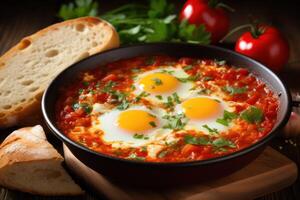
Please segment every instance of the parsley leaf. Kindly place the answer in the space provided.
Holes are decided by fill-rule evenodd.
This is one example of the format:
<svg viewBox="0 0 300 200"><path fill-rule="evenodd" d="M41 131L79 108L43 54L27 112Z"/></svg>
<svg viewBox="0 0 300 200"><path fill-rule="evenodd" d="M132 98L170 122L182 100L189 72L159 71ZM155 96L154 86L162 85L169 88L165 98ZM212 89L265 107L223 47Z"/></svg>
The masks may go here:
<svg viewBox="0 0 300 200"><path fill-rule="evenodd" d="M241 118L245 120L250 123L258 123L262 121L264 116L263 111L259 108L254 106L250 106L248 109L244 110L241 114Z"/></svg>
<svg viewBox="0 0 300 200"><path fill-rule="evenodd" d="M75 0L75 1L68 4L65 4L61 6L59 11L58 16L64 20L66 20L80 17L87 16L97 16L98 14L98 4L96 1L90 0Z"/></svg>
<svg viewBox="0 0 300 200"><path fill-rule="evenodd" d="M245 87L241 87L241 88L229 86L225 86L221 89L224 91L230 93L230 95L241 94L245 93L247 90L247 88Z"/></svg>
<svg viewBox="0 0 300 200"><path fill-rule="evenodd" d="M224 110L223 117L224 118L218 118L216 121L216 122L221 124L225 126L229 126L229 123L234 119L238 117L238 115L236 113L232 112L231 112Z"/></svg>
<svg viewBox="0 0 300 200"><path fill-rule="evenodd" d="M186 72L187 71L191 69L193 69L193 66L191 65L186 65L188 66L184 66L183 68Z"/></svg>
<svg viewBox="0 0 300 200"><path fill-rule="evenodd" d="M218 138L212 141L212 145L216 148L220 148L225 147L235 148L236 146L233 142L227 139L223 138Z"/></svg>
<svg viewBox="0 0 300 200"><path fill-rule="evenodd" d="M126 158L135 160L144 161L145 159L145 157L138 156L136 153L132 153Z"/></svg>
<svg viewBox="0 0 300 200"><path fill-rule="evenodd" d="M142 139L146 140L150 138L149 137L144 135L145 134L137 134L137 133L133 135L133 138L138 139Z"/></svg>
<svg viewBox="0 0 300 200"><path fill-rule="evenodd" d="M116 84L116 82L110 81L108 81L105 85L102 90L102 92L109 93L111 93L113 88Z"/></svg>
<svg viewBox="0 0 300 200"><path fill-rule="evenodd" d="M170 96L167 97L167 102L164 102L164 104L167 108L171 108L174 107L175 103L181 103L180 99L177 93L176 92L174 93Z"/></svg>
<svg viewBox="0 0 300 200"><path fill-rule="evenodd" d="M175 8L173 4L168 4L166 0L151 0L150 3L150 10L148 12L148 16L151 18L158 18L166 16L169 13L174 13L174 10Z"/></svg>
<svg viewBox="0 0 300 200"><path fill-rule="evenodd" d="M154 78L152 79L156 86L162 85L163 83L161 79L157 78Z"/></svg>
<svg viewBox="0 0 300 200"><path fill-rule="evenodd" d="M197 137L190 135L185 135L184 137L184 141L186 144L199 145L205 145L209 144L209 140L205 137Z"/></svg>
<svg viewBox="0 0 300 200"><path fill-rule="evenodd" d="M164 98L160 95L156 95L155 97L160 100L162 100Z"/></svg>
<svg viewBox="0 0 300 200"><path fill-rule="evenodd" d="M164 150L160 152L159 151L158 158L163 158L170 152L168 150Z"/></svg>
<svg viewBox="0 0 300 200"><path fill-rule="evenodd" d="M168 121L168 123L167 124L162 127L166 129L180 130L184 129L184 128L186 125L188 121L188 120L182 112L181 114L169 115L167 115L163 116L163 119L167 119Z"/></svg>
<svg viewBox="0 0 300 200"><path fill-rule="evenodd" d="M155 122L153 121L149 122L149 123L152 127L156 127L157 126Z"/></svg>
<svg viewBox="0 0 300 200"><path fill-rule="evenodd" d="M180 39L187 42L201 44L209 44L211 35L210 33L206 31L205 27L202 23L200 26L197 26L193 24L189 24L187 20L182 20L179 26L179 29L178 34Z"/></svg>
<svg viewBox="0 0 300 200"><path fill-rule="evenodd" d="M127 110L125 109L129 108L130 103L128 102L130 101L124 100L117 106L118 111L119 110Z"/></svg>
<svg viewBox="0 0 300 200"><path fill-rule="evenodd" d="M144 91L142 92L137 96L136 95L135 102L139 102L143 97L146 97L150 95L150 94Z"/></svg>
<svg viewBox="0 0 300 200"><path fill-rule="evenodd" d="M73 110L78 110L76 109L82 108L85 112L86 114L90 114L92 112L93 108L92 106L86 103L74 103L72 106Z"/></svg>
<svg viewBox="0 0 300 200"><path fill-rule="evenodd" d="M202 126L204 128L208 130L210 132L208 133L219 134L218 130L215 128L211 128L207 125L206 124Z"/></svg>
<svg viewBox="0 0 300 200"><path fill-rule="evenodd" d="M202 74L198 73L197 74L182 78L178 77L176 77L178 81L179 80L181 82L185 83L191 81L197 81L201 75Z"/></svg>

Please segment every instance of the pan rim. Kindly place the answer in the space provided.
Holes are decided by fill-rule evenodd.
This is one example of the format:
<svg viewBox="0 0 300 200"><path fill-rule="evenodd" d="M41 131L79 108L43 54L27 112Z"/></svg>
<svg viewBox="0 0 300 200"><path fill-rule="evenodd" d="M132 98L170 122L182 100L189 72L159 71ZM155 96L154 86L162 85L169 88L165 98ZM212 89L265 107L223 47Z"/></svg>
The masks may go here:
<svg viewBox="0 0 300 200"><path fill-rule="evenodd" d="M128 164L140 165L140 166L163 167L169 167L173 168L182 167L189 167L207 165L218 163L233 159L244 155L249 153L262 146L271 140L278 132L278 130L284 126L288 120L291 112L291 97L286 85L278 76L265 66L257 61L245 56L231 50L216 46L212 45L200 45L181 43L175 43L162 42L158 43L154 43L133 45L128 45L106 51L93 55L78 62L73 64L58 74L51 82L45 91L43 95L41 104L43 116L45 120L47 125L55 136L57 137L68 146L70 145L97 156L108 159L118 162L124 162ZM67 73L69 69L75 68L83 62L103 54L106 54L124 49L128 49L136 47L143 47L160 46L158 45L175 46L182 46L180 45L195 47L199 46L203 48L208 48L217 51L225 52L232 55L236 57L237 56L243 59L247 60L256 65L264 69L274 79L284 88L284 92L287 98L287 103L285 111L282 118L268 135L251 145L245 148L229 154L222 156L203 160L199 160L179 162L148 162L135 160L131 160L112 156L98 152L92 150L72 140L65 135L55 126L55 122L52 122L48 115L47 104L48 106L47 99L51 90L56 90L52 88L57 79Z"/></svg>

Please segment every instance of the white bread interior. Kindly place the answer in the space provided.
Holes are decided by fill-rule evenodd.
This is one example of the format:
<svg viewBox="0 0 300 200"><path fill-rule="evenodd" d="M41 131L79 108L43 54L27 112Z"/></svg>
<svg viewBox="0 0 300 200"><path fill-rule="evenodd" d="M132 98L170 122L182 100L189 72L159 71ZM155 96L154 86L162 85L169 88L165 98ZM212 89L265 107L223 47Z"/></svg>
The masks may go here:
<svg viewBox="0 0 300 200"><path fill-rule="evenodd" d="M95 17L83 17L58 23L41 30L34 34L23 39L0 58L0 128L23 124L29 124L33 125L37 120L33 120L40 112L40 100L43 92L53 78L64 69L76 62L82 59L99 52L119 46L119 40L118 35L114 28L107 22Z"/></svg>
<svg viewBox="0 0 300 200"><path fill-rule="evenodd" d="M55 196L78 195L83 194L83 190L75 183L62 166L63 158L46 139L45 134L41 126L37 125L38 126L23 128L15 131L8 136L0 146L0 185L8 188L30 193L40 195L51 196Z"/></svg>

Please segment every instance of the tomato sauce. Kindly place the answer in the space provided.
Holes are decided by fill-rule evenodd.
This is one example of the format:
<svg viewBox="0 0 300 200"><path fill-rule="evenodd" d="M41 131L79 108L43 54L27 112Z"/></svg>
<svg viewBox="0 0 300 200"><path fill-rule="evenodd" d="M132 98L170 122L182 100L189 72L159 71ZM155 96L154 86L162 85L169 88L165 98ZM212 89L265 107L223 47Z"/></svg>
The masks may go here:
<svg viewBox="0 0 300 200"><path fill-rule="evenodd" d="M203 160L226 155L247 147L255 143L270 133L276 121L279 103L278 97L272 91L265 83L257 78L245 68L237 68L229 65L224 61L188 58L177 58L165 56L153 56L151 57L138 57L130 59L118 61L81 74L69 85L61 87L61 94L56 105L56 114L57 124L60 130L70 138L92 150L105 154L117 157L152 162L181 162L195 160ZM143 146L126 148L115 147L111 144L106 142L102 139L103 132L100 129L91 131L92 125L97 116L93 113L93 105L96 103L102 104L106 103L114 107L121 104L118 98L123 98L119 93L122 92L127 94L126 99L130 105L135 102L137 97L132 94L132 88L135 81L135 73L140 70L148 71L163 66L176 66L180 65L188 75L196 77L193 81L197 87L202 88L203 95L209 95L212 93L220 92L224 93L223 100L227 102L234 102L234 113L230 113L230 116L224 117L222 123L234 123L228 130L217 134L202 134L195 130L174 130L177 139L176 142L165 144L157 153L155 157L149 155L147 146ZM141 97L140 101L145 105L151 105L151 102L145 98ZM117 97L115 91L119 92Z"/></svg>

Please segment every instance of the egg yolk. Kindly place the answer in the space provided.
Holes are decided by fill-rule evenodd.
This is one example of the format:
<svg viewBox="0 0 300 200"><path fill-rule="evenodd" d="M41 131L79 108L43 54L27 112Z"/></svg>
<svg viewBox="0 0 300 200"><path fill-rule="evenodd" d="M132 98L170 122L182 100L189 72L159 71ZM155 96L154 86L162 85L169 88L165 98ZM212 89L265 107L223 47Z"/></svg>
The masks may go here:
<svg viewBox="0 0 300 200"><path fill-rule="evenodd" d="M157 123L157 120L155 116L145 111L141 110L128 110L121 113L120 114L118 118L118 126L123 129L129 131L129 132L138 133L145 131L146 131L155 127Z"/></svg>
<svg viewBox="0 0 300 200"><path fill-rule="evenodd" d="M155 73L147 75L140 80L139 83L144 91L151 93L161 93L170 92L175 90L179 84L179 81L173 76L169 74L163 73Z"/></svg>
<svg viewBox="0 0 300 200"><path fill-rule="evenodd" d="M188 118L193 119L205 119L210 118L217 115L222 112L222 107L220 103L213 99L204 97L198 97L196 98L192 98L183 102L182 105L183 111Z"/></svg>

